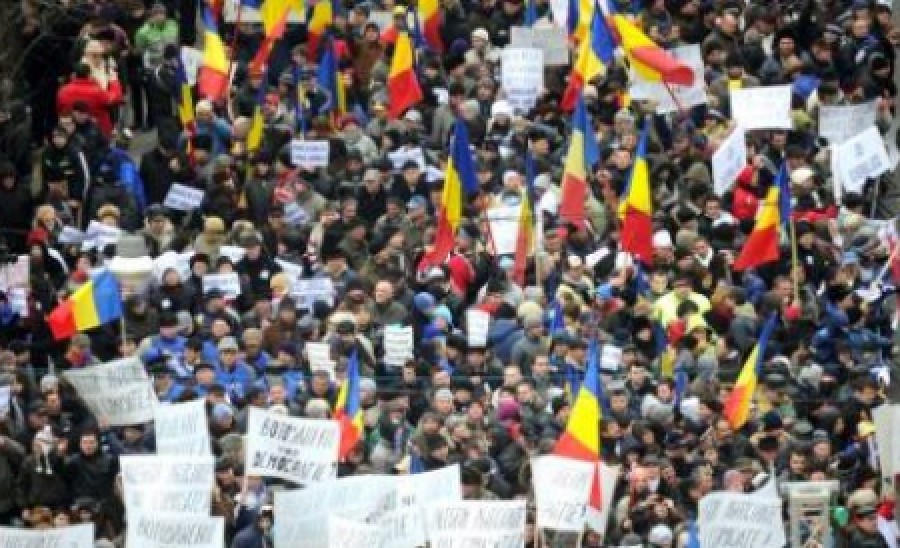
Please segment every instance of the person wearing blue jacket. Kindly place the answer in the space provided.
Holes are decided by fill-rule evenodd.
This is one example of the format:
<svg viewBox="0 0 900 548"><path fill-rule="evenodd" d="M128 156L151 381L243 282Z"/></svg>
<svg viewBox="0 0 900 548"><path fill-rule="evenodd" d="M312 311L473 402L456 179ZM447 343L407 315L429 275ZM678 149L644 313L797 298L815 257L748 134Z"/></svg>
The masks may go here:
<svg viewBox="0 0 900 548"><path fill-rule="evenodd" d="M142 360L146 363L151 363L158 360L163 359L173 371L179 370L179 365L183 362L187 339L178 334L178 327L176 315L169 313L164 313L160 316L159 325L159 334L145 340L143 344L144 349L141 353Z"/></svg>
<svg viewBox="0 0 900 548"><path fill-rule="evenodd" d="M237 343L233 337L228 336L223 338L218 344L219 358L216 367L216 381L223 385L232 402L242 402L248 389L256 379L256 375L252 368L239 360Z"/></svg>

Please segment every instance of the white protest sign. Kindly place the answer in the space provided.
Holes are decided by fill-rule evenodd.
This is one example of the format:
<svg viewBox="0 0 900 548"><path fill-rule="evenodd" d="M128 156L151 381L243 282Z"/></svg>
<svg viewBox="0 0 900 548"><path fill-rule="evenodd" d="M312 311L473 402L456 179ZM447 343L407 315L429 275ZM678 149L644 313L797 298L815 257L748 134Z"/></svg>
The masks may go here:
<svg viewBox="0 0 900 548"><path fill-rule="evenodd" d="M828 139L829 144L840 144L875 125L877 113L875 100L860 104L835 106L822 104L819 108L819 134Z"/></svg>
<svg viewBox="0 0 900 548"><path fill-rule="evenodd" d="M733 90L730 91L730 103L732 118L740 126L746 130L767 129L792 129L791 107L792 89L790 85L767 86Z"/></svg>
<svg viewBox="0 0 900 548"><path fill-rule="evenodd" d="M393 14L391 11L383 10L374 10L369 13L368 21L377 24L382 32L393 25Z"/></svg>
<svg viewBox="0 0 900 548"><path fill-rule="evenodd" d="M388 476L365 475L347 477L310 485L303 489L276 491L274 496L275 526L275 546L302 546L306 548L328 548L327 519L328 515L352 515L364 523L373 522L385 513L397 507L397 496L394 478Z"/></svg>
<svg viewBox="0 0 900 548"><path fill-rule="evenodd" d="M506 98L513 107L523 111L527 111L534 107L539 94L544 85L543 78L544 71L543 50L535 48L506 48L502 51L501 60L501 84Z"/></svg>
<svg viewBox="0 0 900 548"><path fill-rule="evenodd" d="M212 492L210 488L163 486L152 486L148 487L132 487L123 496L127 516L142 514L155 514L160 513L169 514L205 516L210 514L212 499Z"/></svg>
<svg viewBox="0 0 900 548"><path fill-rule="evenodd" d="M206 405L204 399L197 399L191 401L175 404L158 405L155 410L155 418L154 422L157 453L161 455L210 455L210 441L206 418Z"/></svg>
<svg viewBox="0 0 900 548"><path fill-rule="evenodd" d="M563 29L568 28L568 13L570 4L568 0L550 0L550 9L553 21L556 25Z"/></svg>
<svg viewBox="0 0 900 548"><path fill-rule="evenodd" d="M149 378L141 361L136 358L127 358L77 370L70 370L62 373L66 380L75 387L78 394L95 416L99 418L106 418L111 426L122 426L148 422L153 419L157 398Z"/></svg>
<svg viewBox="0 0 900 548"><path fill-rule="evenodd" d="M900 163L900 150L897 143L898 131L900 131L900 118L895 117L884 136L884 140L892 170Z"/></svg>
<svg viewBox="0 0 900 548"><path fill-rule="evenodd" d="M747 164L746 133L739 125L732 132L720 145L712 157L712 165L715 193L719 196L723 196L732 185L741 171Z"/></svg>
<svg viewBox="0 0 900 548"><path fill-rule="evenodd" d="M524 546L524 534L526 514L525 499L510 501L485 501L471 500L456 502L439 502L428 505L425 512L428 538L431 548L469 548L473 546L491 546L509 548L520 548Z"/></svg>
<svg viewBox="0 0 900 548"><path fill-rule="evenodd" d="M329 343L321 342L306 342L304 345L311 371L323 370L328 372L333 379L334 377L334 369L335 363L331 356L331 347Z"/></svg>
<svg viewBox="0 0 900 548"><path fill-rule="evenodd" d="M853 192L861 192L867 178L873 178L891 170L891 164L886 151L884 142L876 127L872 126L870 128L840 144L831 148L837 165L837 176L840 180L843 189Z"/></svg>
<svg viewBox="0 0 900 548"><path fill-rule="evenodd" d="M221 548L225 545L224 517L184 516L145 514L140 514L129 517L126 535L126 547L131 548Z"/></svg>
<svg viewBox="0 0 900 548"><path fill-rule="evenodd" d="M378 525L372 525L330 514L327 519L328 548L383 548L385 544L383 528Z"/></svg>
<svg viewBox="0 0 900 548"><path fill-rule="evenodd" d="M203 290L204 294L208 293L213 290L219 290L227 296L232 298L241 294L241 285L239 275L234 272L219 274L208 274L202 277Z"/></svg>
<svg viewBox="0 0 900 548"><path fill-rule="evenodd" d="M214 483L214 461L212 456L170 455L124 455L120 458L125 506L129 515L147 512L201 515L208 515L211 508L211 495Z"/></svg>
<svg viewBox="0 0 900 548"><path fill-rule="evenodd" d="M238 10L240 10L240 20L242 24L257 23L261 23L262 21L259 10L243 5L240 0L225 0L222 13L224 21L231 23L236 23L238 16ZM300 11L292 9L288 15L287 24L296 24L304 22L306 19L305 9ZM306 4L310 6L316 2L310 2Z"/></svg>
<svg viewBox="0 0 900 548"><path fill-rule="evenodd" d="M26 255L19 255L15 263L7 264L0 264L0 289L5 291L17 287L29 288L30 268L30 258Z"/></svg>
<svg viewBox="0 0 900 548"><path fill-rule="evenodd" d="M245 440L246 454L245 463L247 474L278 478L302 484L315 483L335 478L337 470L337 463L340 440L340 429L337 421L294 418L250 407L247 422L247 434Z"/></svg>
<svg viewBox="0 0 900 548"><path fill-rule="evenodd" d="M284 219L287 224L294 226L303 225L310 221L310 216L306 209L305 209L295 202L293 201L288 203L284 207Z"/></svg>
<svg viewBox="0 0 900 548"><path fill-rule="evenodd" d="M440 501L462 501L459 464L415 475L396 476L395 486L397 490L399 508L385 513L376 521L383 528L386 548L406 548L410 546L423 546L426 542L423 508L425 503Z"/></svg>
<svg viewBox="0 0 900 548"><path fill-rule="evenodd" d="M414 357L413 353L414 337L412 325L407 327L394 325L385 326L383 335L384 359L385 364L392 366L401 366Z"/></svg>
<svg viewBox="0 0 900 548"><path fill-rule="evenodd" d="M475 347L486 347L491 318L490 314L482 310L471 308L466 311L466 329L469 345Z"/></svg>
<svg viewBox="0 0 900 548"><path fill-rule="evenodd" d="M166 271L171 268L175 270L178 274L180 279L183 281L190 277L191 270L190 263L191 253L178 253L174 251L167 251L153 260L153 273L156 279L161 282Z"/></svg>
<svg viewBox="0 0 900 548"><path fill-rule="evenodd" d="M569 64L569 52L566 31L561 27L553 25L548 26L522 27L512 27L510 31L510 46L514 48L537 48L542 50L544 54L544 66L561 66Z"/></svg>
<svg viewBox="0 0 900 548"><path fill-rule="evenodd" d="M875 427L875 433L882 478L893 478L895 474L900 473L900 447L896 447L900 438L896 435L894 425L900 423L900 405L883 404L873 409L872 414Z"/></svg>
<svg viewBox="0 0 900 548"><path fill-rule="evenodd" d="M301 278L303 274L303 268L301 265L294 263L281 259L275 259L275 261L279 266L291 279L293 284L293 279Z"/></svg>
<svg viewBox="0 0 900 548"><path fill-rule="evenodd" d="M619 466L609 466L602 462L597 462L597 471L600 482L601 496L601 507L599 511L589 506L587 510L587 524L594 530L604 535L609 519L610 510L613 506L613 497L615 492L615 488L619 477Z"/></svg>
<svg viewBox="0 0 900 548"><path fill-rule="evenodd" d="M600 363L600 368L604 370L620 370L622 363L622 357L623 351L621 347L609 344L603 344L601 348Z"/></svg>
<svg viewBox="0 0 900 548"><path fill-rule="evenodd" d="M192 86L196 85L199 68L202 64L203 60L203 51L189 46L182 46L180 51L182 66L183 66L188 83Z"/></svg>
<svg viewBox="0 0 900 548"><path fill-rule="evenodd" d="M22 318L27 318L29 313L28 300L28 289L21 287L7 289L7 297L9 301L9 305L13 312L17 314Z"/></svg>
<svg viewBox="0 0 900 548"><path fill-rule="evenodd" d="M79 244L84 240L85 234L77 228L70 226L64 226L58 237L59 244Z"/></svg>
<svg viewBox="0 0 900 548"><path fill-rule="evenodd" d="M420 169L424 171L427 167L424 150L420 147L405 146L395 151L388 153L388 157L395 171L399 171L407 161L414 161L419 165Z"/></svg>
<svg viewBox="0 0 900 548"><path fill-rule="evenodd" d="M486 215L488 219L495 252L498 255L514 254L515 252L518 240L518 228L520 207L516 205L514 206L504 206L491 208L487 210Z"/></svg>
<svg viewBox="0 0 900 548"><path fill-rule="evenodd" d="M326 302L329 306L333 305L335 291L333 283L331 279L327 277L318 277L314 278L295 278L292 287L291 294L296 298L298 308L311 310L315 302L320 300Z"/></svg>
<svg viewBox="0 0 900 548"><path fill-rule="evenodd" d="M11 548L94 548L94 523L47 529L26 529L15 527L0 527L0 546Z"/></svg>
<svg viewBox="0 0 900 548"><path fill-rule="evenodd" d="M6 417L8 413L10 408L11 398L11 386L7 385L3 386L0 386L0 417Z"/></svg>
<svg viewBox="0 0 900 548"><path fill-rule="evenodd" d="M325 140L312 140L310 141L295 139L290 142L290 152L293 165L308 167L327 167L329 159L329 142Z"/></svg>
<svg viewBox="0 0 900 548"><path fill-rule="evenodd" d="M673 112L707 103L705 79L705 67L700 46L696 44L681 46L667 50L672 56L690 68L694 75L693 83L689 87L675 84L667 88L663 83L644 80L635 70L631 71L629 80L631 84L629 91L632 99L655 101L657 113L662 114Z"/></svg>
<svg viewBox="0 0 900 548"><path fill-rule="evenodd" d="M101 248L111 244L117 243L122 232L121 229L101 223L97 221L91 221L88 226L82 245L83 249Z"/></svg>
<svg viewBox="0 0 900 548"><path fill-rule="evenodd" d="M243 259L246 254L246 250L242 247L238 246L222 245L219 250L220 255L228 258L231 262L236 264Z"/></svg>
<svg viewBox="0 0 900 548"><path fill-rule="evenodd" d="M191 211L198 208L202 205L206 191L177 183L174 183L167 193L163 205L168 208L180 211Z"/></svg>
<svg viewBox="0 0 900 548"><path fill-rule="evenodd" d="M702 546L738 548L782 548L786 542L782 516L782 502L780 498L727 492L713 492L703 497L699 504L698 527Z"/></svg>
<svg viewBox="0 0 900 548"><path fill-rule="evenodd" d="M539 527L563 531L581 532L584 526L586 517L586 506L596 470L595 463L570 459L553 455L546 455L532 459L532 477L537 509L537 523Z"/></svg>

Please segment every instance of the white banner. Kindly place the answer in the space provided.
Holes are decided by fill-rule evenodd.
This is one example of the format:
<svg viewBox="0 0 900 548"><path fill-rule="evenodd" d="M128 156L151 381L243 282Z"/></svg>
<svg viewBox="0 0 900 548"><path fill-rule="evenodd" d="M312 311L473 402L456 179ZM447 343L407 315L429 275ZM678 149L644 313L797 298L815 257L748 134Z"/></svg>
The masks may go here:
<svg viewBox="0 0 900 548"><path fill-rule="evenodd" d="M148 422L153 419L157 398L149 378L141 361L136 358L127 358L81 369L67 371L62 374L68 382L74 386L78 394L94 415L98 418L104 418L113 426L122 426Z"/></svg>
<svg viewBox="0 0 900 548"><path fill-rule="evenodd" d="M609 520L610 510L613 506L613 497L618 480L619 474L619 466L609 466L602 462L597 462L597 471L601 487L601 509L598 511L592 508L588 508L587 517L587 525L594 530L604 535Z"/></svg>
<svg viewBox="0 0 900 548"><path fill-rule="evenodd" d="M212 456L136 455L122 455L120 459L124 500L127 514L136 515L144 512L153 513L187 514L204 516L209 514L211 507L211 495L214 484L214 460Z"/></svg>
<svg viewBox="0 0 900 548"><path fill-rule="evenodd" d="M792 89L790 85L766 86L734 90L730 90L730 103L732 118L740 126L747 130L783 128L781 129L792 129L791 107Z"/></svg>
<svg viewBox="0 0 900 548"><path fill-rule="evenodd" d="M523 27L512 27L510 31L510 46L514 48L537 48L542 50L544 54L544 66L563 66L569 64L569 57L568 40L564 29L550 24L549 26Z"/></svg>
<svg viewBox="0 0 900 548"><path fill-rule="evenodd" d="M532 479L537 509L537 526L555 530L581 532L585 524L587 504L596 469L595 463L570 459L553 455L546 455L532 459Z"/></svg>
<svg viewBox="0 0 900 548"><path fill-rule="evenodd" d="M302 484L315 483L332 479L336 476L340 434L338 422L333 420L319 420L295 418L250 407L247 424L245 467L248 475L278 478Z"/></svg>
<svg viewBox="0 0 900 548"><path fill-rule="evenodd" d="M695 75L692 86L670 85L669 89L662 83L645 80L635 71L631 70L630 79L631 85L629 91L632 99L638 99L654 101L657 105L656 110L659 114L674 112L707 103L705 76L705 67L700 46L696 44L681 46L666 50L674 57L689 67ZM673 94L677 100L672 99Z"/></svg>
<svg viewBox="0 0 900 548"><path fill-rule="evenodd" d="M781 548L786 544L786 540L782 516L782 502L780 498L727 492L713 492L702 498L699 504L698 527L702 546L740 548Z"/></svg>
<svg viewBox="0 0 900 548"><path fill-rule="evenodd" d="M899 437L896 434L894 425L900 424L900 405L892 404L883 404L873 409L872 414L875 427L875 432L881 475L884 479L893 478L895 474L900 473L900 447L897 447Z"/></svg>
<svg viewBox="0 0 900 548"><path fill-rule="evenodd" d="M294 279L291 294L296 298L298 308L311 310L315 302L319 300L326 302L330 307L333 303L335 294L335 290L331 279L326 277Z"/></svg>
<svg viewBox="0 0 900 548"><path fill-rule="evenodd" d="M823 105L819 106L819 134L828 139L829 145L840 144L875 125L877 113L875 100L861 104L837 106Z"/></svg>
<svg viewBox="0 0 900 548"><path fill-rule="evenodd" d="M837 175L844 191L861 192L867 178L873 178L891 170L891 164L882 138L876 127L872 126L863 132L832 148L832 152L835 157L834 162L837 168Z"/></svg>
<svg viewBox="0 0 900 548"><path fill-rule="evenodd" d="M747 163L746 135L744 130L738 125L732 132L720 145L712 157L712 165L715 193L721 197L727 192Z"/></svg>
<svg viewBox="0 0 900 548"><path fill-rule="evenodd" d="M117 243L122 231L121 229L92 220L88 225L82 245L82 249L87 250L97 248L102 248L108 245Z"/></svg>
<svg viewBox="0 0 900 548"><path fill-rule="evenodd" d="M417 163L422 171L425 171L427 167L424 150L419 146L412 147L408 145L388 153L388 157L395 171L399 171L407 161L411 160Z"/></svg>
<svg viewBox="0 0 900 548"><path fill-rule="evenodd" d="M514 254L516 249L518 238L518 227L520 212L520 207L517 205L513 206L504 206L491 208L487 210L486 214L488 219L495 252L498 255Z"/></svg>
<svg viewBox="0 0 900 548"><path fill-rule="evenodd" d="M307 342L304 346L311 370L314 372L319 370L323 370L327 371L332 379L334 378L334 371L335 363L331 357L331 347L329 343L319 342Z"/></svg>
<svg viewBox="0 0 900 548"><path fill-rule="evenodd" d="M165 271L172 267L178 274L180 279L183 281L189 278L191 273L190 264L190 260L193 255L193 252L178 253L174 251L167 251L153 260L153 273L155 278L160 282L162 282Z"/></svg>
<svg viewBox="0 0 900 548"><path fill-rule="evenodd" d="M85 238L85 234L77 228L70 226L64 226L58 237L58 242L62 244L80 244Z"/></svg>
<svg viewBox="0 0 900 548"><path fill-rule="evenodd" d="M164 200L164 206L174 210L185 211L191 211L198 208L202 205L206 191L177 183L174 183L168 192Z"/></svg>
<svg viewBox="0 0 900 548"><path fill-rule="evenodd" d="M290 142L290 152L293 165L308 167L328 167L330 149L328 140L318 140L310 141L295 139Z"/></svg>
<svg viewBox="0 0 900 548"><path fill-rule="evenodd" d="M228 258L232 263L236 264L243 259L246 254L246 250L241 246L221 245L219 251L220 256L224 256Z"/></svg>
<svg viewBox="0 0 900 548"><path fill-rule="evenodd" d="M6 291L11 288L20 287L25 288L30 287L30 260L28 255L19 255L15 263L9 264L0 264L0 290Z"/></svg>
<svg viewBox="0 0 900 548"><path fill-rule="evenodd" d="M383 528L378 525L372 525L330 514L327 519L328 548L386 548Z"/></svg>
<svg viewBox="0 0 900 548"><path fill-rule="evenodd" d="M144 514L165 514L206 516L210 514L212 499L212 492L211 488L190 487L158 486L130 487L123 495L126 513L129 516Z"/></svg>
<svg viewBox="0 0 900 548"><path fill-rule="evenodd" d="M399 506L396 510L388 512L379 518L378 522L385 530L386 548L406 548L410 546L423 546L426 541L426 531L424 525L424 508L426 504L439 501L462 501L459 464L428 472L404 476L397 476L396 486Z"/></svg>
<svg viewBox="0 0 900 548"><path fill-rule="evenodd" d="M520 548L524 546L526 511L524 498L512 501L484 501L470 500L458 502L440 502L428 505L426 509L426 526L428 533L431 548L470 548L474 546L487 546L509 548Z"/></svg>
<svg viewBox="0 0 900 548"><path fill-rule="evenodd" d="M0 527L0 546L11 548L94 548L94 523L83 524L49 529L25 529L17 527Z"/></svg>
<svg viewBox="0 0 900 548"><path fill-rule="evenodd" d="M507 101L515 108L525 112L533 108L544 85L543 77L544 69L543 50L535 48L508 48L502 50L501 63L501 84Z"/></svg>
<svg viewBox="0 0 900 548"><path fill-rule="evenodd" d="M131 548L221 548L225 545L223 517L186 516L140 514L129 517L126 535L126 547Z"/></svg>
<svg viewBox="0 0 900 548"><path fill-rule="evenodd" d="M241 285L238 273L234 272L220 274L208 274L203 276L202 281L204 295L215 289L222 291L228 297L233 298L241 294Z"/></svg>
<svg viewBox="0 0 900 548"><path fill-rule="evenodd" d="M469 345L475 347L486 347L487 341L491 318L490 314L482 310L471 308L466 311L466 329Z"/></svg>
<svg viewBox="0 0 900 548"><path fill-rule="evenodd" d="M413 358L414 335L412 326L405 326L389 325L384 328L383 340L384 354L384 362L388 365L398 367L404 365L408 360Z"/></svg>
<svg viewBox="0 0 900 548"><path fill-rule="evenodd" d="M161 455L210 455L210 442L207 421L205 400L197 399L188 402L173 404L160 404L155 409L155 418L154 422L157 453Z"/></svg>

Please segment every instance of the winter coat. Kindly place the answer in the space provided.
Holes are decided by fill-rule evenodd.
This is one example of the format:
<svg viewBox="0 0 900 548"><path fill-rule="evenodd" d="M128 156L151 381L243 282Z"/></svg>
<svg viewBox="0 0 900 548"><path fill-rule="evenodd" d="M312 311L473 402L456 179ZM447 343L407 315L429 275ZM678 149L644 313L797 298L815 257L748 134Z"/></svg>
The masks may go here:
<svg viewBox="0 0 900 548"><path fill-rule="evenodd" d="M18 469L25 455L24 447L12 438L5 436L0 436L0 513L5 513L10 511L15 505L15 485Z"/></svg>
<svg viewBox="0 0 900 548"><path fill-rule="evenodd" d="M116 473L116 461L110 456L99 452L91 456L87 456L81 453L73 456L66 462L65 470L66 476L69 480L73 498L84 497L90 497L96 500L105 500L113 495L113 483Z"/></svg>
<svg viewBox="0 0 900 548"><path fill-rule="evenodd" d="M32 454L25 459L22 469L17 479L18 504L23 507L43 506L52 508L65 506L69 501L69 494L63 459L54 452L47 456Z"/></svg>
<svg viewBox="0 0 900 548"><path fill-rule="evenodd" d="M104 89L90 78L74 78L71 82L61 87L57 95L57 113L67 113L71 112L76 102L82 101L87 103L88 111L96 121L104 136L109 137L114 129L110 113L110 108L122 102L123 97L121 85L117 80L110 81L108 89Z"/></svg>

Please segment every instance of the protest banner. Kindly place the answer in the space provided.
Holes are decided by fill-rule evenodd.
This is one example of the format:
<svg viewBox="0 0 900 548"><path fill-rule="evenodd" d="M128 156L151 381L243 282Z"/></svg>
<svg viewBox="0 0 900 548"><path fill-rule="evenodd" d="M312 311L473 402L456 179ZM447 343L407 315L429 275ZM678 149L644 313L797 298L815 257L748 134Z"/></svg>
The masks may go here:
<svg viewBox="0 0 900 548"><path fill-rule="evenodd" d="M10 307L13 312L19 315L21 319L27 318L29 314L28 298L29 290L23 287L14 287L16 288L11 288L6 291Z"/></svg>
<svg viewBox="0 0 900 548"><path fill-rule="evenodd" d="M667 88L663 83L643 79L636 71L631 70L629 93L633 99L647 100L656 103L656 113L663 114L674 112L703 104L708 102L705 86L705 67L700 46L696 44L680 46L666 51L690 68L695 76L691 86L671 85Z"/></svg>
<svg viewBox="0 0 900 548"><path fill-rule="evenodd" d="M570 459L553 455L546 455L532 459L532 482L534 489L537 511L536 523L538 527L562 531L581 532L584 526L586 517L586 506L590 493L593 476L596 472L596 464L589 462Z"/></svg>
<svg viewBox="0 0 900 548"><path fill-rule="evenodd" d="M222 548L225 544L223 517L158 515L146 513L129 516L126 534L126 547L131 548Z"/></svg>
<svg viewBox="0 0 900 548"><path fill-rule="evenodd" d="M333 420L302 419L264 411L251 406L248 416L245 442L246 452L245 465L247 474L278 478L301 484L310 484L332 479L336 476L340 435L338 422Z"/></svg>
<svg viewBox="0 0 900 548"><path fill-rule="evenodd" d="M782 503L781 498L719 491L708 494L700 500L698 526L702 546L727 546L731 548L781 548L785 545L786 539L782 517Z"/></svg>
<svg viewBox="0 0 900 548"><path fill-rule="evenodd" d="M83 242L85 238L85 233L75 227L69 226L64 226L58 237L58 242L62 244L79 244Z"/></svg>
<svg viewBox="0 0 900 548"><path fill-rule="evenodd" d="M835 175L840 181L842 191L862 192L866 179L877 177L891 170L891 164L882 138L876 127L872 126L861 133L832 148L832 152L837 171Z"/></svg>
<svg viewBox="0 0 900 548"><path fill-rule="evenodd" d="M895 169L900 161L900 149L897 142L898 135L898 131L900 131L900 117L895 117L884 136L884 140L892 170Z"/></svg>
<svg viewBox="0 0 900 548"><path fill-rule="evenodd" d="M8 548L94 548L94 523L82 524L64 527L56 527L49 529L26 529L18 527L0 527L0 546Z"/></svg>
<svg viewBox="0 0 900 548"><path fill-rule="evenodd" d="M398 508L388 511L376 521L383 527L386 548L404 548L424 545L426 541L426 533L424 525L424 505L431 502L444 501L462 501L459 464L419 474L396 477L396 483Z"/></svg>
<svg viewBox="0 0 900 548"><path fill-rule="evenodd" d="M181 211L191 211L198 208L202 205L205 194L204 190L190 187L178 183L174 183L168 192L164 200L164 206L171 209Z"/></svg>
<svg viewBox="0 0 900 548"><path fill-rule="evenodd" d="M201 456L184 456L143 454L141 455L122 455L119 460L122 476L123 487L126 491L131 488L144 488L162 485L177 487L194 487L212 490L214 483L214 460L211 455Z"/></svg>
<svg viewBox="0 0 900 548"><path fill-rule="evenodd" d="M202 398L182 403L159 405L155 408L155 416L154 423L156 438L157 453L161 455L210 455L210 442L206 416L206 403Z"/></svg>
<svg viewBox="0 0 900 548"><path fill-rule="evenodd" d="M68 382L74 386L78 394L95 416L106 419L111 426L121 426L148 422L153 419L157 398L149 378L141 361L136 358L126 358L86 368L66 371L62 374Z"/></svg>
<svg viewBox="0 0 900 548"><path fill-rule="evenodd" d="M783 85L779 86L767 86L730 90L730 103L732 118L737 124L747 130L783 128L781 129L792 129L791 106L792 90L790 85Z"/></svg>
<svg viewBox="0 0 900 548"><path fill-rule="evenodd" d="M208 274L203 276L202 281L204 295L213 290L219 290L227 296L233 298L241 294L241 285L238 273L234 272L219 274Z"/></svg>
<svg viewBox="0 0 900 548"><path fill-rule="evenodd" d="M235 23L238 18L238 12L240 9L240 20L242 24L260 23L262 22L259 10L251 7L247 4L243 3L239 0L224 0L223 9L222 13L224 20L229 23ZM298 24L306 21L306 10L297 11L292 9L288 15L287 24ZM306 3L306 6L311 7L317 2L311 1Z"/></svg>
<svg viewBox="0 0 900 548"><path fill-rule="evenodd" d="M507 101L516 109L526 112L534 106L544 84L543 79L543 50L536 48L505 48L501 55L501 84Z"/></svg>
<svg viewBox="0 0 900 548"><path fill-rule="evenodd" d="M183 281L190 277L191 270L190 267L190 260L193 254L192 252L180 253L173 251L167 251L153 260L153 274L156 280L162 281L166 270L170 268L174 269L178 274L180 279Z"/></svg>
<svg viewBox="0 0 900 548"><path fill-rule="evenodd" d="M487 312L475 308L471 308L466 311L466 330L469 345L475 347L485 347L487 344L487 340L491 317Z"/></svg>
<svg viewBox="0 0 900 548"><path fill-rule="evenodd" d="M312 309L316 301L321 301L326 302L329 306L333 305L335 291L333 283L331 279L326 277L318 277L314 278L299 278L295 279L290 293L296 298L298 308L310 310Z"/></svg>
<svg viewBox="0 0 900 548"><path fill-rule="evenodd" d="M383 528L377 525L372 525L330 514L327 519L328 548L385 548L385 542Z"/></svg>
<svg viewBox="0 0 900 548"><path fill-rule="evenodd" d="M827 139L830 145L840 144L875 125L877 113L876 101L871 101L866 103L850 105L820 105L819 110L819 134Z"/></svg>
<svg viewBox="0 0 900 548"><path fill-rule="evenodd" d="M304 347L310 367L313 372L321 370L328 372L330 377L334 379L334 371L335 363L331 356L331 347L329 343L317 342L306 342Z"/></svg>
<svg viewBox="0 0 900 548"><path fill-rule="evenodd" d="M111 226L92 220L89 224L82 242L82 249L87 250L106 247L105 246L117 243L122 232L119 228Z"/></svg>
<svg viewBox="0 0 900 548"><path fill-rule="evenodd" d="M610 466L600 461L597 465L597 472L599 476L601 488L601 508L599 512L590 508L587 514L587 524L594 530L605 535L606 528L609 521L610 509L614 506L613 502L613 498L619 478L619 466Z"/></svg>
<svg viewBox="0 0 900 548"><path fill-rule="evenodd" d="M295 279L302 277L303 273L303 268L301 265L294 263L281 259L276 258L275 261L279 266L291 279L292 283L293 283Z"/></svg>
<svg viewBox="0 0 900 548"><path fill-rule="evenodd" d="M622 360L623 348L610 344L604 344L601 346L600 365L601 370L616 371L620 369L622 365Z"/></svg>
<svg viewBox="0 0 900 548"><path fill-rule="evenodd" d="M131 487L123 493L123 497L126 513L129 517L140 514L168 514L208 516L211 510L212 498L212 489L202 487L181 487L161 485L151 485L153 486Z"/></svg>
<svg viewBox="0 0 900 548"><path fill-rule="evenodd" d="M536 48L543 51L543 65L548 66L560 66L567 65L569 61L569 53L566 34L562 27L553 25L546 26L524 27L513 26L510 30L510 48Z"/></svg>
<svg viewBox="0 0 900 548"><path fill-rule="evenodd" d="M518 239L519 211L519 205L513 206L503 206L490 208L485 212L489 222L491 239L496 255L514 255Z"/></svg>
<svg viewBox="0 0 900 548"><path fill-rule="evenodd" d="M310 217L308 211L295 202L293 201L284 205L284 219L287 224L294 226L305 225L310 221Z"/></svg>
<svg viewBox="0 0 900 548"><path fill-rule="evenodd" d="M384 354L384 364L397 367L404 365L410 359L414 357L413 351L414 345L414 334L412 326L407 326L389 325L384 328L383 340Z"/></svg>
<svg viewBox="0 0 900 548"><path fill-rule="evenodd" d="M290 151L291 159L294 165L306 167L327 167L329 159L329 155L330 151L329 142L324 140L305 140L295 139L290 142Z"/></svg>
<svg viewBox="0 0 900 548"><path fill-rule="evenodd" d="M246 254L245 248L239 246L221 245L219 250L220 256L224 256L228 258L232 263L236 264L243 259Z"/></svg>
<svg viewBox="0 0 900 548"><path fill-rule="evenodd" d="M189 84L192 86L196 85L198 72L203 60L203 51L193 47L187 46L181 46L180 51L180 55L186 78Z"/></svg>
<svg viewBox="0 0 900 548"><path fill-rule="evenodd" d="M900 447L897 447L898 437L895 432L895 425L900 424L900 405L892 404L882 404L872 410L881 476L885 479L891 479L900 472Z"/></svg>
<svg viewBox="0 0 900 548"><path fill-rule="evenodd" d="M386 29L393 25L393 12L386 10L372 10L369 15L368 21L378 25L380 29Z"/></svg>
<svg viewBox="0 0 900 548"><path fill-rule="evenodd" d="M746 133L739 125L731 133L719 146L712 157L712 166L715 194L721 197L727 192L747 164Z"/></svg>
<svg viewBox="0 0 900 548"><path fill-rule="evenodd" d="M419 146L411 146L407 145L400 148L393 152L388 153L388 157L395 171L400 171L405 163L411 160L415 162L419 165L420 169L424 171L427 167L424 150Z"/></svg>
<svg viewBox="0 0 900 548"><path fill-rule="evenodd" d="M489 546L497 548L523 548L524 542L526 511L524 499L509 501L488 501L470 500L455 502L437 502L428 505L425 511L426 516L425 520L428 540L432 548L469 548L473 546Z"/></svg>

